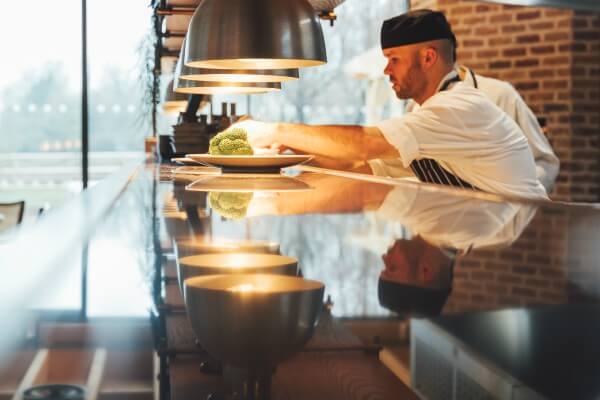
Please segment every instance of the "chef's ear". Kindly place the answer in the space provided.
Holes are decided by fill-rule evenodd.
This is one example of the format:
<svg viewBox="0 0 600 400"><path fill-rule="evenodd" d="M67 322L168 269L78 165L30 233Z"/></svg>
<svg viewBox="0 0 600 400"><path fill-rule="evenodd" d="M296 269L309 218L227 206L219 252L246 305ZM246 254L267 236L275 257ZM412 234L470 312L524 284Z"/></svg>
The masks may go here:
<svg viewBox="0 0 600 400"><path fill-rule="evenodd" d="M427 69L431 68L434 64L435 65L439 57L438 49L432 46L427 46L422 49L420 53L421 53L421 65Z"/></svg>

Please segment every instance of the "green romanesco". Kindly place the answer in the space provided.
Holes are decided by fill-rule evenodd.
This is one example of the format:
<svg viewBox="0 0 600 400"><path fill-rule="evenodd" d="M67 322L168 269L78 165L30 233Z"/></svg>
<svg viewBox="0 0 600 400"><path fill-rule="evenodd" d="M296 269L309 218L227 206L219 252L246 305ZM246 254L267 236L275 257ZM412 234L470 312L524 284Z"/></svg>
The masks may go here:
<svg viewBox="0 0 600 400"><path fill-rule="evenodd" d="M253 197L253 193L237 192L209 192L209 201L211 208L225 218L234 219L240 219L245 217L248 206Z"/></svg>
<svg viewBox="0 0 600 400"><path fill-rule="evenodd" d="M214 155L254 155L253 151L247 139L247 133L245 130L238 128L231 128L218 134L210 140L209 154Z"/></svg>

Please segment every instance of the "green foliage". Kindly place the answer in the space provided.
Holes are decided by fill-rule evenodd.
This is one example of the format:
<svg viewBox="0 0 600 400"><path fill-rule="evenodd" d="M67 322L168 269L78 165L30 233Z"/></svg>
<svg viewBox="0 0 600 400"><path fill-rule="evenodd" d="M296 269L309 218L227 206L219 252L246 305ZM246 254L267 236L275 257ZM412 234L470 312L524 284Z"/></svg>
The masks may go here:
<svg viewBox="0 0 600 400"><path fill-rule="evenodd" d="M216 212L226 218L233 219L245 218L248 206L253 197L253 193L235 192L210 192L208 197L211 208Z"/></svg>
<svg viewBox="0 0 600 400"><path fill-rule="evenodd" d="M209 153L213 155L253 155L253 151L247 139L247 133L245 130L238 128L231 128L231 129L221 132L211 139L209 149Z"/></svg>
<svg viewBox="0 0 600 400"><path fill-rule="evenodd" d="M138 99L139 106L137 115L139 127L149 133L151 129L155 129L153 119L152 113L157 111L156 109L159 102L159 93L158 88L161 84L157 76L161 72L156 70L161 67L155 64L155 47L160 44L152 25L156 23L154 15L150 25L151 27L147 33L139 44L136 50L137 60L138 83L141 90L141 95Z"/></svg>

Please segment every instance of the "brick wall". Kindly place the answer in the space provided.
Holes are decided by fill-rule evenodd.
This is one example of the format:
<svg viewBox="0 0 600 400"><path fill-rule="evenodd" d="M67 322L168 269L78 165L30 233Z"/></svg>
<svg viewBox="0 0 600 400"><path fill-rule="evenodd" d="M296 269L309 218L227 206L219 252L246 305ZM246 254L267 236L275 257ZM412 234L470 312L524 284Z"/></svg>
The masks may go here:
<svg viewBox="0 0 600 400"><path fill-rule="evenodd" d="M600 14L558 9L500 5L468 0L413 0L412 8L429 8L443 11L451 23L459 42L458 61L472 68L479 74L505 80L513 84L536 114L547 118L549 139L561 161L561 170L553 196L557 199L579 201L600 201L600 64Z"/></svg>
<svg viewBox="0 0 600 400"><path fill-rule="evenodd" d="M489 309L540 304L564 303L572 297L569 283L570 273L565 267L569 249L569 236L564 228L573 227L573 221L568 212L559 210L538 210L536 215L518 239L508 248L493 250L476 250L458 259L455 266L454 285L453 290L444 312L455 312L468 310Z"/></svg>
<svg viewBox="0 0 600 400"><path fill-rule="evenodd" d="M507 307L580 302L600 302L600 270L597 257L598 238L591 233L595 232L599 222L597 216L590 216L589 212L578 209L564 210L566 209L540 209L522 234L509 248L494 250L477 250L458 258L455 267L453 290L444 310L445 314L474 310L487 310Z"/></svg>

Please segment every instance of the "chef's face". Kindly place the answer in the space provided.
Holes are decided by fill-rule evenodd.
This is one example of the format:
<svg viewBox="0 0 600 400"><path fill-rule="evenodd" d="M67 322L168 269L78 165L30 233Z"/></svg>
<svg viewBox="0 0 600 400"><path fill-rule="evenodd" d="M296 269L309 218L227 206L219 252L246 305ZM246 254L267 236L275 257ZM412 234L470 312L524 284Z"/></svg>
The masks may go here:
<svg viewBox="0 0 600 400"><path fill-rule="evenodd" d="M411 99L419 96L426 86L426 77L420 62L420 54L419 47L414 45L406 45L382 50L384 55L388 61L383 73L388 75L393 86L393 89L399 99Z"/></svg>
<svg viewBox="0 0 600 400"><path fill-rule="evenodd" d="M453 261L451 258L438 248L424 241L419 235L409 240L397 240L382 257L386 268L381 273L381 277L391 281L418 286L437 288L447 287L449 283Z"/></svg>

